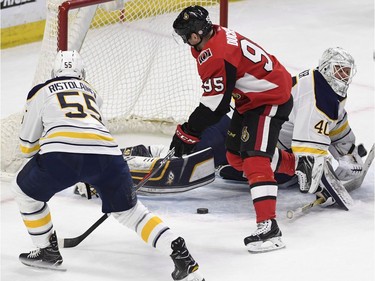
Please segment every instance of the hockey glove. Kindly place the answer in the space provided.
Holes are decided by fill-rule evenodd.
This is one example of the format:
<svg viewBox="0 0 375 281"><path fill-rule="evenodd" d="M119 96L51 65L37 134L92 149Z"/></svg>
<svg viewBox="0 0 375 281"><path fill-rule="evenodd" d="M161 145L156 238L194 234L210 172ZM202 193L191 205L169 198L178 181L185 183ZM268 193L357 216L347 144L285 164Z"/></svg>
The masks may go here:
<svg viewBox="0 0 375 281"><path fill-rule="evenodd" d="M87 183L80 182L78 183L77 183L75 187L74 194L81 195L82 197L86 197L88 200L94 198L92 197L99 198L99 195L96 190L93 186Z"/></svg>
<svg viewBox="0 0 375 281"><path fill-rule="evenodd" d="M197 136L197 135L190 131L188 127L188 123L186 121L183 125L178 125L174 136L173 137L170 147L170 149L175 148L175 156L180 157L185 154L189 154L193 150L195 146L200 140Z"/></svg>
<svg viewBox="0 0 375 281"><path fill-rule="evenodd" d="M340 156L338 160L338 167L335 171L336 174L339 179L345 181L349 180L358 176L361 175L363 168L363 162L361 158L358 154L356 149L351 153L353 154L349 154L342 156Z"/></svg>
<svg viewBox="0 0 375 281"><path fill-rule="evenodd" d="M319 186L320 180L322 176L324 167L325 157L321 156L316 157L312 156L298 156L298 162L295 174L297 175L300 189L301 192L305 193L309 192L310 193L315 193Z"/></svg>

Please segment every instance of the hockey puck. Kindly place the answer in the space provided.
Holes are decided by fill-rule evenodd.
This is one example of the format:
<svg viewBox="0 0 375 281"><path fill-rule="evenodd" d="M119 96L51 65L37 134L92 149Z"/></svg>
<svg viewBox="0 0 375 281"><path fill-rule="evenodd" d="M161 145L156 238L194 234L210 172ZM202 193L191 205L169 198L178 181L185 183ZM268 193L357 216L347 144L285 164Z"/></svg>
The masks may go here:
<svg viewBox="0 0 375 281"><path fill-rule="evenodd" d="M198 214L206 214L210 211L206 208L198 208L197 211Z"/></svg>

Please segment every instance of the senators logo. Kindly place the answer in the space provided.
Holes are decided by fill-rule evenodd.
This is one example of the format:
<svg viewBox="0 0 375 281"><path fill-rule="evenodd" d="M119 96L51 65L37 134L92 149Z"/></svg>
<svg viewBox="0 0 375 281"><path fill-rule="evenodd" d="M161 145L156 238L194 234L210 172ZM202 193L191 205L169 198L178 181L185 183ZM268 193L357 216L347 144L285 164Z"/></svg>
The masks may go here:
<svg viewBox="0 0 375 281"><path fill-rule="evenodd" d="M212 58L212 53L209 47L208 49L207 49L200 53L199 58L198 56L198 61L201 66L204 62L206 62L211 56Z"/></svg>
<svg viewBox="0 0 375 281"><path fill-rule="evenodd" d="M249 139L249 135L250 137L247 126L244 126L242 130L242 133L241 138L242 142L247 142Z"/></svg>

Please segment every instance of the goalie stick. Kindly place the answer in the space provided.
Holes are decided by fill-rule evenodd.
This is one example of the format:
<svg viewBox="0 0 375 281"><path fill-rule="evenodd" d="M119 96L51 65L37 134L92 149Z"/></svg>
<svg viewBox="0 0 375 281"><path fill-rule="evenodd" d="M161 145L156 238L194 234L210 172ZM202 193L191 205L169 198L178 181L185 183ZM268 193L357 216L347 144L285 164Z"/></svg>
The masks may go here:
<svg viewBox="0 0 375 281"><path fill-rule="evenodd" d="M82 234L76 237L72 238L64 238L58 239L58 243L61 248L70 248L75 247L78 245L87 237L100 225L110 216L110 213L105 213L88 229ZM135 191L139 190L142 186L164 166L174 155L174 148L172 148L168 153L149 173L145 175L142 179L135 187Z"/></svg>
<svg viewBox="0 0 375 281"><path fill-rule="evenodd" d="M334 199L338 200L340 206L347 210L348 210L347 206L350 205L350 201L349 194L345 194L359 188L362 184L371 165L373 161L375 152L374 151L375 144L374 143L368 154L364 164L362 174L358 177L348 181L343 182L343 186L346 192L343 193L339 192L340 193L335 192L337 197ZM287 210L287 218L292 219L297 215L307 211L312 208L325 202L323 198L319 198L314 201L305 205L294 210ZM361 147L362 153L358 153L363 157L368 153L361 144L358 149ZM331 172L334 177L335 174L331 166ZM341 197L345 195L343 198L338 198ZM330 181L333 179L331 177ZM345 203L349 203L348 205ZM333 194L332 190L331 191Z"/></svg>
<svg viewBox="0 0 375 281"><path fill-rule="evenodd" d="M327 161L324 165L323 173L320 181L320 185L322 185L327 190L331 197L326 200L328 203L330 199L332 203L336 202L339 206L345 210L349 210L349 207L353 204L353 200L344 186L341 182L337 177L329 161ZM295 215L303 213L316 206L325 203L326 199L321 196L312 202L305 205L294 210L287 210L287 219L294 219Z"/></svg>
<svg viewBox="0 0 375 281"><path fill-rule="evenodd" d="M325 199L322 197L320 197L312 202L305 205L301 207L297 208L293 210L288 210L287 213L287 217L288 219L292 219L296 217L296 215L298 215L309 210L310 209L325 202Z"/></svg>
<svg viewBox="0 0 375 281"><path fill-rule="evenodd" d="M323 184L334 200L341 208L348 211L349 207L353 205L353 200L349 193L350 192L360 187L362 184L369 168L370 167L374 157L374 145L373 145L367 157L363 166L363 170L360 176L344 183L340 181L335 173L333 168L331 164L327 162L321 179L321 183ZM362 145L362 150L365 150L360 155L366 155L366 151ZM320 203L321 205L324 201ZM315 206L319 204L315 204Z"/></svg>

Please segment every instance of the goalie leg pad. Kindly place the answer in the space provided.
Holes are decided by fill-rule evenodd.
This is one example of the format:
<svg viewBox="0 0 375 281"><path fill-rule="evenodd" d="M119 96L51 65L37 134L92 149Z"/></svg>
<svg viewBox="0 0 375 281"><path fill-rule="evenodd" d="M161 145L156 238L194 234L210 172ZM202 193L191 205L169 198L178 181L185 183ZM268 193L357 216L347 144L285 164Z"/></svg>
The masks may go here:
<svg viewBox="0 0 375 281"><path fill-rule="evenodd" d="M160 194L184 192L207 184L215 180L215 169L212 148L206 148L206 149L178 158L173 158L167 162L165 166L142 187L138 190L140 194ZM133 180L136 185L161 159L157 158L136 157L127 160Z"/></svg>

